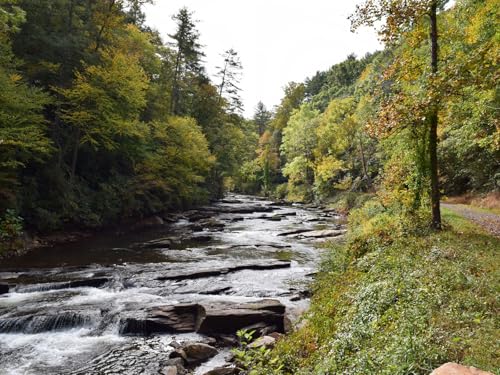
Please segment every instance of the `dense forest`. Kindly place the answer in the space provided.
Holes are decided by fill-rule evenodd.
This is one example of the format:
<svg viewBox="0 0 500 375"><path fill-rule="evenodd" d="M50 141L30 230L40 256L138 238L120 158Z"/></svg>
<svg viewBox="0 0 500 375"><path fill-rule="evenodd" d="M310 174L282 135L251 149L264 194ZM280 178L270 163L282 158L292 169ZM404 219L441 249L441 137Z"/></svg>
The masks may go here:
<svg viewBox="0 0 500 375"><path fill-rule="evenodd" d="M73 227L100 227L165 210L185 208L222 195L224 177L234 174L247 152L252 153L257 138L252 123L242 118L238 84L242 66L236 51L221 51L220 69L214 82L209 79L203 64L203 50L192 12L184 8L172 17L177 31L164 42L157 32L147 28L141 6L150 1L132 0L79 1L69 0L45 1L2 1L0 17L0 80L0 213L2 238L16 236L23 226L32 231L44 232Z"/></svg>
<svg viewBox="0 0 500 375"><path fill-rule="evenodd" d="M238 83L242 68L237 52L231 49L222 53L216 83L210 80L203 65L203 50L192 12L183 8L173 18L177 31L165 41L145 24L141 0L85 2L66 0L39 2L2 0L1 35L1 165L0 211L3 237L14 236L21 226L43 232L75 226L100 227L165 210L183 208L221 196L226 189L270 195L295 201L321 200L341 192L380 191L387 202L397 202L412 210L427 205L433 193L435 205L440 192L449 195L499 188L498 86L498 46L496 1L461 1L449 11L437 13L441 26L435 42L439 52L435 67L431 61L428 22L401 9L391 27L380 31L386 45L385 50L359 58L351 54L346 60L299 83L289 82L280 105L270 110L260 102L251 121L243 118ZM367 9L352 20L355 27L387 15Z"/></svg>
<svg viewBox="0 0 500 375"><path fill-rule="evenodd" d="M431 63L431 40L429 36L429 22L423 14L419 18L411 13L423 11L400 9L394 20L395 25L380 32L387 46L384 50L361 58L351 55L344 61L299 83L289 83L280 105L271 113L262 105L258 107L254 120L258 125L260 136L256 157L243 165L239 175L239 184L243 190L268 193L295 201L321 201L340 192L379 191L387 202L396 202L412 210L430 204L432 172L431 150L436 149L439 166L439 192L449 196L471 192L489 192L499 188L500 145L498 115L499 104L498 89L498 1L460 1L450 10L437 14L440 27L436 42L439 49L437 64ZM372 17L390 17L386 14L379 15L368 7L352 18L354 26L373 22ZM431 139L431 124L436 121L435 138Z"/></svg>

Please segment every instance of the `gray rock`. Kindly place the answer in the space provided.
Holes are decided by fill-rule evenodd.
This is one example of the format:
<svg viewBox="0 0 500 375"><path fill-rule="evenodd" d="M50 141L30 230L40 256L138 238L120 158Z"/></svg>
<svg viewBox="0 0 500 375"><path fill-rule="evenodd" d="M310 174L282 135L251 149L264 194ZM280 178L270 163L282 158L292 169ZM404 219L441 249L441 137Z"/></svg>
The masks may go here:
<svg viewBox="0 0 500 375"><path fill-rule="evenodd" d="M218 367L207 372L203 375L233 375L238 374L241 372L235 367L231 367L227 366L225 367Z"/></svg>
<svg viewBox="0 0 500 375"><path fill-rule="evenodd" d="M196 323L200 307L198 304L176 304L178 305L161 306L142 313L144 315L140 316L122 318L120 322L120 333L123 335L129 335L148 336L154 333L173 333L194 332L196 327Z"/></svg>
<svg viewBox="0 0 500 375"><path fill-rule="evenodd" d="M7 284L0 284L0 295L4 294L9 293L9 285Z"/></svg>
<svg viewBox="0 0 500 375"><path fill-rule="evenodd" d="M171 358L182 358L189 366L197 365L204 362L218 354L217 349L207 344L201 343L188 343L181 348L170 354Z"/></svg>
<svg viewBox="0 0 500 375"><path fill-rule="evenodd" d="M230 305L223 305L219 304L209 305L204 305L198 318L197 332L205 334L233 334L242 328L251 326L257 324L261 324L265 326L272 326L276 331L283 332L284 328L284 319L285 307L278 300L262 300L253 303L249 303Z"/></svg>
<svg viewBox="0 0 500 375"><path fill-rule="evenodd" d="M263 347L267 348L271 348L275 346L276 342L275 338L271 336L262 336L257 339L250 344L249 345L250 348L255 348L257 349Z"/></svg>
<svg viewBox="0 0 500 375"><path fill-rule="evenodd" d="M161 370L160 373L163 375L177 375L179 374L177 368L178 367L172 366L167 366L167 367Z"/></svg>

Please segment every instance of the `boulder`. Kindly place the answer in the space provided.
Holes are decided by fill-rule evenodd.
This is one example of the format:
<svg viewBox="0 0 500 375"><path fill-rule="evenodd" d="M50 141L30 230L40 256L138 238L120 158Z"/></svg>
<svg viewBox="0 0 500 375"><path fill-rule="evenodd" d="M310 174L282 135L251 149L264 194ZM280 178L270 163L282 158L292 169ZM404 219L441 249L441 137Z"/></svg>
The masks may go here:
<svg viewBox="0 0 500 375"><path fill-rule="evenodd" d="M7 284L0 284L0 295L4 294L9 293L9 285Z"/></svg>
<svg viewBox="0 0 500 375"><path fill-rule="evenodd" d="M240 373L240 371L239 369L235 367L231 367L227 366L228 367L218 367L211 370L205 373L204 375L235 375Z"/></svg>
<svg viewBox="0 0 500 375"><path fill-rule="evenodd" d="M270 348L274 347L276 343L276 339L274 337L266 335L258 338L250 344L249 345L250 348L253 348L258 349L262 347L266 348Z"/></svg>
<svg viewBox="0 0 500 375"><path fill-rule="evenodd" d="M179 333L196 332L209 335L234 335L239 329L248 329L257 331L259 335L265 335L275 331L284 332L284 321L285 307L278 300L262 300L257 302L237 304L224 303L208 304L182 304L162 306L137 313L133 316L120 318L120 333L124 335L147 336L156 333Z"/></svg>
<svg viewBox="0 0 500 375"><path fill-rule="evenodd" d="M182 358L187 364L191 366L200 364L213 357L218 354L218 350L212 346L202 343L188 343L181 348L176 350L170 354L170 358Z"/></svg>
<svg viewBox="0 0 500 375"><path fill-rule="evenodd" d="M284 319L285 307L279 301L267 299L251 303L238 304L232 305L223 305L219 304L213 305L204 305L198 317L197 332L204 334L233 334L243 328L256 324L261 324L274 327L276 331L283 332L284 328Z"/></svg>
<svg viewBox="0 0 500 375"><path fill-rule="evenodd" d="M165 375L175 374L176 375L182 375L186 374L187 371L184 367L184 360L181 358L172 358L162 363L163 366L167 366L162 370L161 369L160 374Z"/></svg>
<svg viewBox="0 0 500 375"><path fill-rule="evenodd" d="M165 375L177 375L179 374L176 366L167 366L167 367L161 370L160 373L160 374Z"/></svg>
<svg viewBox="0 0 500 375"><path fill-rule="evenodd" d="M120 319L120 333L123 335L129 335L148 336L154 333L179 333L194 332L196 328L196 323L200 308L199 304L176 304L178 305L160 306L145 312L142 316L128 317Z"/></svg>
<svg viewBox="0 0 500 375"><path fill-rule="evenodd" d="M478 369L474 367L469 367L460 365L456 363L450 362L445 364L444 364L438 368L433 371L430 375L493 375L492 373L483 371Z"/></svg>

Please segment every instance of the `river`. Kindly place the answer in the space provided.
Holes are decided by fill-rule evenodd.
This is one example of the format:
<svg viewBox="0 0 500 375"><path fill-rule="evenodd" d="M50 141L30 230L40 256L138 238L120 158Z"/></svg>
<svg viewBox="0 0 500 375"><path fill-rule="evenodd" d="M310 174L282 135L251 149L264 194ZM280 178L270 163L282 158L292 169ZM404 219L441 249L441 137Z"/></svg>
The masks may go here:
<svg viewBox="0 0 500 375"><path fill-rule="evenodd" d="M172 349L171 340L203 340L197 333L177 334L155 334L144 337L123 335L123 319L156 306L209 301L240 303L269 298L276 299L286 306L288 313L295 316L307 307L307 286L317 268L321 253L316 243L320 239L306 238L297 232L340 228L338 215L312 207L280 205L253 197L232 195L221 201L206 207L172 216L169 223L154 229L117 234L103 234L75 243L34 250L24 256L3 260L0 266L0 284L9 284L10 292L0 296L0 374L158 374L164 360ZM208 369L225 362L226 349L221 354L196 369L195 373L202 374Z"/></svg>

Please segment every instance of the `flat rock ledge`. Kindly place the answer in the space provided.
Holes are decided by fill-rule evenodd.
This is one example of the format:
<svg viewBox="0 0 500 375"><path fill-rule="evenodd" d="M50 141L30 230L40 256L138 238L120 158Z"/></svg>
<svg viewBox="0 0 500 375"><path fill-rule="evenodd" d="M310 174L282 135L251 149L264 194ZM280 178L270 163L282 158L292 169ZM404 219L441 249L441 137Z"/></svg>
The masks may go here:
<svg viewBox="0 0 500 375"><path fill-rule="evenodd" d="M120 320L120 333L124 335L147 336L157 333L182 333L195 332L208 335L234 334L241 329L255 327L267 328L269 332L284 332L285 308L278 300L265 299L256 302L236 304L227 303L201 304L196 303L161 306L151 309L130 317L125 317Z"/></svg>
<svg viewBox="0 0 500 375"><path fill-rule="evenodd" d="M291 268L291 262L287 261L274 261L276 262L256 263L249 263L238 265L218 268L202 269L162 276L157 277L156 280L162 281L171 280L184 280L195 279L218 276L244 270L269 270L287 268Z"/></svg>

